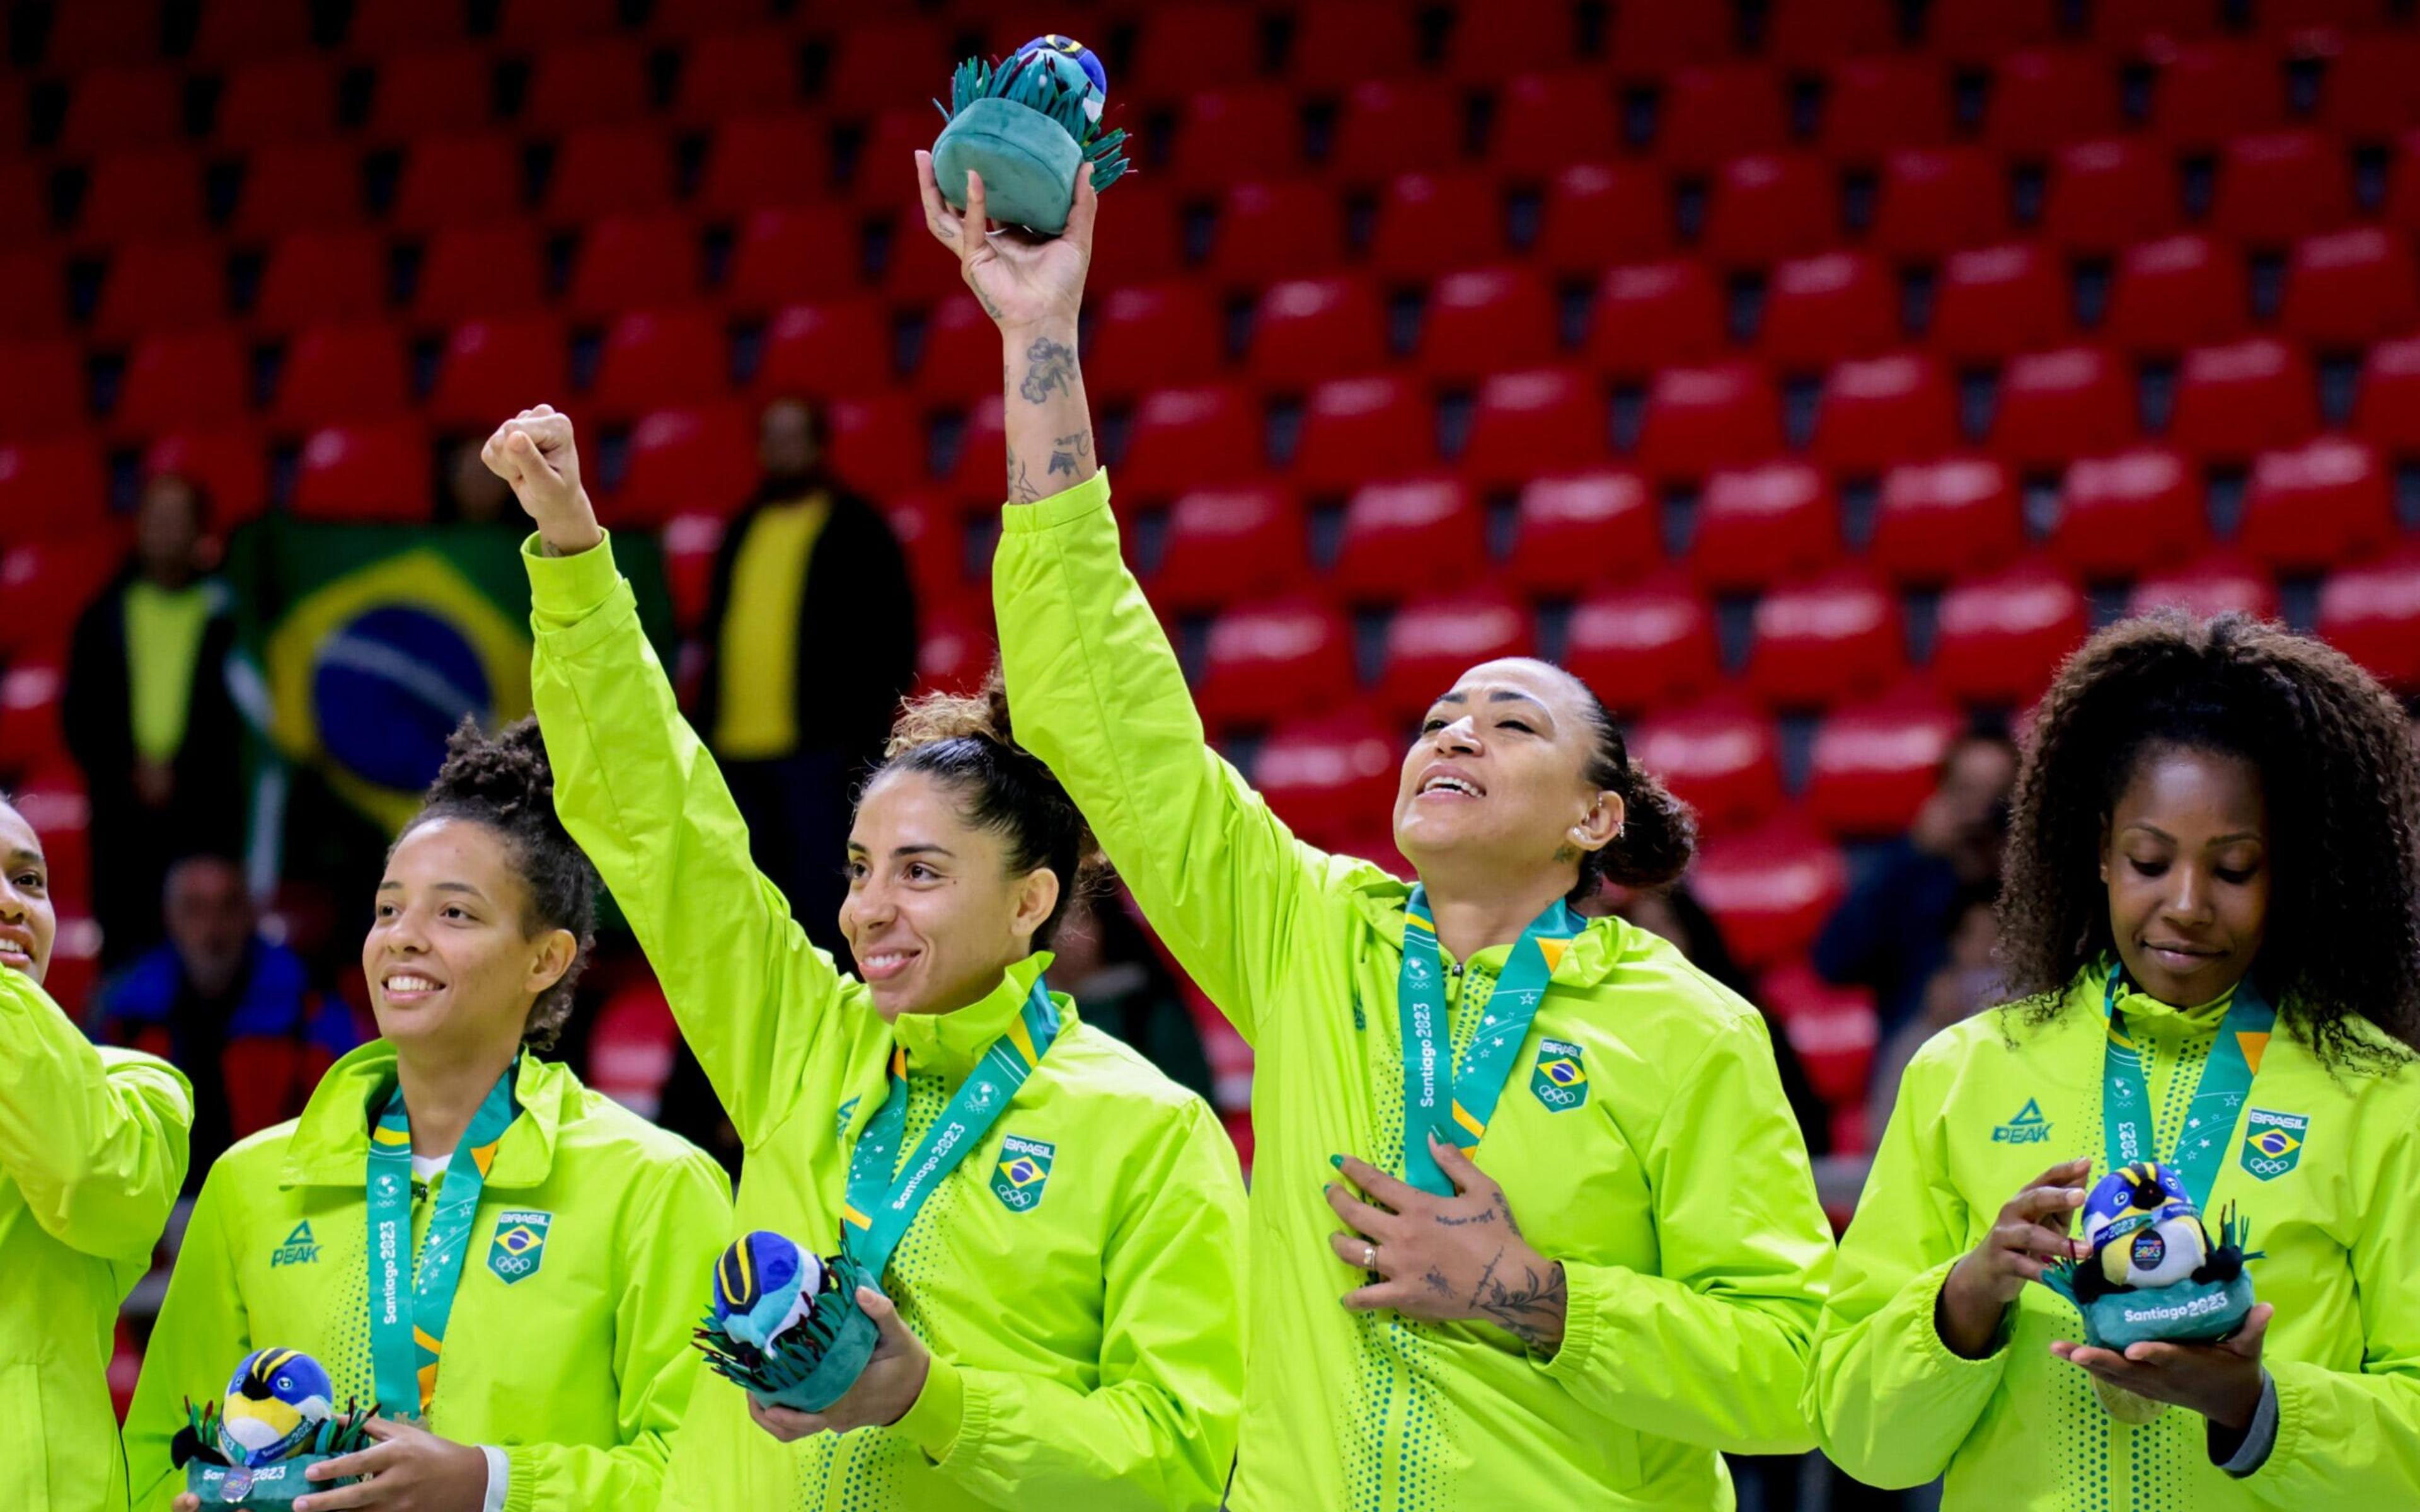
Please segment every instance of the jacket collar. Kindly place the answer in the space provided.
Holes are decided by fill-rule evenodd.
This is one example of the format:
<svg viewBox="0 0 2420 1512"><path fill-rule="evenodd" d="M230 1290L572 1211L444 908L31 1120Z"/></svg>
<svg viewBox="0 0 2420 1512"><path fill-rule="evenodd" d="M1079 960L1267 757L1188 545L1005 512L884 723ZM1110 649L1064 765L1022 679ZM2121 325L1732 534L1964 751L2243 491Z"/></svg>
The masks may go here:
<svg viewBox="0 0 2420 1512"><path fill-rule="evenodd" d="M1601 987L1654 943L1655 937L1612 915L1590 920L1578 935L1573 937L1553 967L1550 980L1557 984L1579 988ZM1367 927L1396 950L1401 951L1411 885L1367 862L1347 883L1355 905ZM1497 946L1476 952L1468 964L1499 972L1509 953L1509 946Z"/></svg>
<svg viewBox="0 0 2420 1512"><path fill-rule="evenodd" d="M939 1072L949 1085L961 1081L1017 1017L1034 983L1054 957L1041 950L1009 967L1001 981L987 995L961 1009L942 1013L902 1013L891 1022L893 1042L905 1051L910 1072ZM1073 1001L1063 995L1053 994L1063 1032L1076 1019Z"/></svg>
<svg viewBox="0 0 2420 1512"><path fill-rule="evenodd" d="M332 1065L312 1094L297 1123L281 1177L283 1185L340 1185L362 1189L366 1181L368 1132L396 1079L396 1047L379 1039L353 1050ZM582 1088L568 1068L524 1052L519 1059L513 1097L521 1110L502 1137L487 1181L499 1189L539 1186L549 1176L563 1124L574 1114Z"/></svg>

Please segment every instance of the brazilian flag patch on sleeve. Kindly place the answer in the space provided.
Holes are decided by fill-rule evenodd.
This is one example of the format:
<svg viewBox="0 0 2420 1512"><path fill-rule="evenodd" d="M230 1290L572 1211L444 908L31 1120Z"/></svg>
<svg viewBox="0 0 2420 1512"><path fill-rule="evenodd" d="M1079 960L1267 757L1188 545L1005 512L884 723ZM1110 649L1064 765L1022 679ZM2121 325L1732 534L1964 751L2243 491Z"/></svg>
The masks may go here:
<svg viewBox="0 0 2420 1512"><path fill-rule="evenodd" d="M997 1197L1013 1211L1028 1211L1039 1205L1053 1164L1055 1145L1010 1134L1003 1136L1000 1159L992 1177L991 1186Z"/></svg>
<svg viewBox="0 0 2420 1512"><path fill-rule="evenodd" d="M499 1215L488 1258L489 1268L507 1285L518 1283L535 1273L540 1267L552 1215L547 1211L506 1211Z"/></svg>
<svg viewBox="0 0 2420 1512"><path fill-rule="evenodd" d="M1531 1087L1534 1096L1552 1112L1568 1112L1586 1104L1589 1088L1581 1046L1554 1039L1541 1039Z"/></svg>

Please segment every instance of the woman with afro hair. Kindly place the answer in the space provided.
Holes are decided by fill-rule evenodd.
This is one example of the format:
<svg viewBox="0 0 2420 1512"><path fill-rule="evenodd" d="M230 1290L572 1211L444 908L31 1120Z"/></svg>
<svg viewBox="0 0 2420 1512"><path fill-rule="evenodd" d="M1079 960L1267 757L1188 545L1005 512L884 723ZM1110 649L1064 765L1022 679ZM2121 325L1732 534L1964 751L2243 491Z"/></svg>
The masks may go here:
<svg viewBox="0 0 2420 1512"><path fill-rule="evenodd" d="M592 940L597 875L553 814L553 778L532 719L489 737L465 721L425 803L390 850L361 960L380 1037L331 1066L299 1118L240 1141L214 1164L195 1205L127 1420L125 1437L137 1508L193 1507L171 1451L188 1402L216 1400L250 1350L277 1348L315 1356L329 1371L334 1410L378 1403L370 1447L315 1468L300 1512L362 1507L470 1512L544 1507L652 1507L701 1361L690 1345L701 1288L731 1222L727 1178L711 1157L582 1086L566 1066L542 1058L565 1024Z"/></svg>
<svg viewBox="0 0 2420 1512"><path fill-rule="evenodd" d="M2132 1511L2420 1504L2420 901L2414 901L2420 767L2397 702L2347 658L2319 642L2234 614L2202 622L2172 609L2112 626L2068 661L2040 705L2017 790L2001 911L2009 1003L1933 1037L1910 1064L1840 1257L1807 1388L1826 1452L1856 1477L1889 1488L1947 1476L1946 1506ZM2250 1225L2257 1304L2231 1335L2211 1344L2138 1343L2121 1352L2085 1346L2074 1307L2040 1280L2055 1262L2089 1255L2072 1222L2104 1161L2104 1090L2148 1102L2153 1154L2182 1170L2211 1223L2231 1204ZM2113 1045L2138 1053L2140 1079L2111 1058Z"/></svg>

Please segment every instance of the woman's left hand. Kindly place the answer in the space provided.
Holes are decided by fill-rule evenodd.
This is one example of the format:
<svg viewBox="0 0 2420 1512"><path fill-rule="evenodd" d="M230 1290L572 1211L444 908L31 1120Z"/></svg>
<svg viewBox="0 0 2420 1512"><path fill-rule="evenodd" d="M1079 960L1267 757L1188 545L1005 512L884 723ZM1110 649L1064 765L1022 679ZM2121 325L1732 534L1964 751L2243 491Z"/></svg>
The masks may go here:
<svg viewBox="0 0 2420 1512"><path fill-rule="evenodd" d="M2262 1337L2274 1310L2267 1304L2255 1304L2235 1335L2211 1344L2137 1343L2119 1352L2067 1341L2053 1342L2051 1351L2102 1381L2141 1396L2186 1408L2223 1427L2240 1432L2250 1425L2260 1402Z"/></svg>
<svg viewBox="0 0 2420 1512"><path fill-rule="evenodd" d="M1388 1309L1427 1320L1479 1319L1497 1323L1539 1354L1552 1356L1565 1332L1566 1288L1562 1266L1543 1257L1528 1243L1499 1185L1479 1169L1458 1147L1429 1135L1433 1158L1456 1189L1452 1197L1432 1196L1352 1157L1337 1157L1338 1167L1379 1206L1358 1199L1340 1186L1327 1186L1327 1200L1349 1231L1330 1235L1336 1257L1377 1278L1342 1299L1345 1306L1359 1311Z"/></svg>
<svg viewBox="0 0 2420 1512"><path fill-rule="evenodd" d="M766 1405L750 1396L751 1416L762 1428L786 1443L823 1431L846 1432L864 1427L894 1425L908 1412L923 1390L932 1359L923 1343L899 1319L894 1304L871 1287L861 1287L856 1296L860 1306L877 1326L877 1342L862 1372L847 1392L818 1414Z"/></svg>
<svg viewBox="0 0 2420 1512"><path fill-rule="evenodd" d="M352 1508L375 1508L384 1512L479 1512L487 1493L488 1459L478 1447L445 1441L414 1425L374 1417L366 1426L366 1434L376 1442L368 1448L315 1465L305 1473L316 1485L360 1475L375 1477L365 1482L318 1490L294 1502L296 1512L334 1512Z"/></svg>

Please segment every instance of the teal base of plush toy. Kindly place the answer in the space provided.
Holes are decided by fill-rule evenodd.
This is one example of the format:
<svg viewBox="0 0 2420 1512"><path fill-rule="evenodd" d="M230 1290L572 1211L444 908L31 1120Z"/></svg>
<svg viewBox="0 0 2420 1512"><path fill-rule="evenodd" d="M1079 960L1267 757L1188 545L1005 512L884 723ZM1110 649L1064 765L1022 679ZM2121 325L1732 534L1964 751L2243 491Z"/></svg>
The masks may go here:
<svg viewBox="0 0 2420 1512"><path fill-rule="evenodd" d="M2133 1344L2144 1342L2207 1343L2227 1336L2241 1325L2255 1301L2249 1275L2240 1275L2227 1284L2183 1281L2165 1288L2111 1294L2082 1307L2086 1344L2121 1352Z"/></svg>
<svg viewBox="0 0 2420 1512"><path fill-rule="evenodd" d="M1050 117L1022 104L1000 98L980 98L960 108L937 138L932 154L938 186L953 208L965 210L967 174L970 169L982 176L988 219L1054 236L1063 231L1072 204L1077 173L1086 164L1085 149Z"/></svg>
<svg viewBox="0 0 2420 1512"><path fill-rule="evenodd" d="M821 1412L850 1390L868 1362L878 1338L878 1328L851 1298L848 1314L835 1331L833 1341L810 1369L793 1382L767 1392L751 1391L762 1403L810 1412Z"/></svg>
<svg viewBox="0 0 2420 1512"><path fill-rule="evenodd" d="M817 1297L812 1320L799 1322L766 1350L739 1350L708 1320L696 1335L712 1370L743 1388L761 1404L819 1413L845 1394L862 1372L878 1340L878 1328L855 1299L860 1286L880 1289L865 1270L845 1253L826 1260L834 1287Z"/></svg>
<svg viewBox="0 0 2420 1512"><path fill-rule="evenodd" d="M206 1508L216 1506L241 1506L256 1512L291 1506L296 1499L316 1491L323 1492L352 1482L345 1479L313 1483L306 1476L307 1469L335 1456L308 1455L251 1468L213 1465L195 1461L186 1464L186 1489Z"/></svg>

